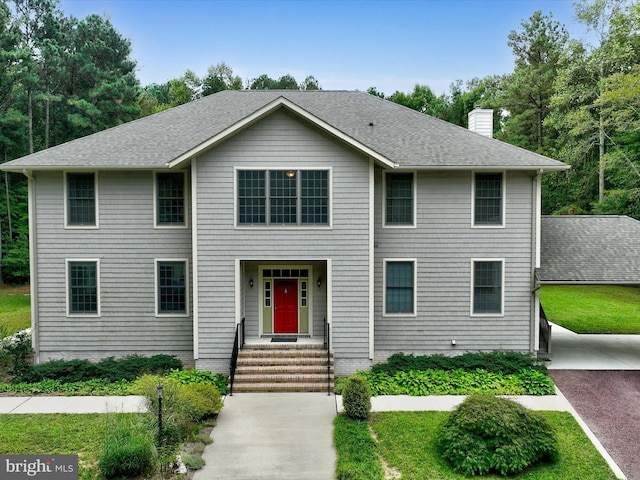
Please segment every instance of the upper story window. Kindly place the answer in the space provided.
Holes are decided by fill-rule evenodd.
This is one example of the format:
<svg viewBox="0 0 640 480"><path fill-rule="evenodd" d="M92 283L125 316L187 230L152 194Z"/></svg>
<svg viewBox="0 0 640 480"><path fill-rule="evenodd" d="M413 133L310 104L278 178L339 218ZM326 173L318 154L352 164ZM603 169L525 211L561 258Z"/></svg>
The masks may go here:
<svg viewBox="0 0 640 480"><path fill-rule="evenodd" d="M474 226L504 226L504 175L500 172L493 172L489 173L481 172L476 172L474 178L474 210L473 214L474 222Z"/></svg>
<svg viewBox="0 0 640 480"><path fill-rule="evenodd" d="M96 173L66 173L66 225L73 227L97 227L97 198L96 177Z"/></svg>
<svg viewBox="0 0 640 480"><path fill-rule="evenodd" d="M77 260L79 261L67 260L68 310L68 314L73 315L99 315L99 297L98 274L98 262L95 260Z"/></svg>
<svg viewBox="0 0 640 480"><path fill-rule="evenodd" d="M502 315L503 311L504 271L504 260L474 260L472 263L472 315Z"/></svg>
<svg viewBox="0 0 640 480"><path fill-rule="evenodd" d="M415 202L414 193L414 173L389 173L385 174L385 226L412 226L415 224L414 217L414 206Z"/></svg>
<svg viewBox="0 0 640 480"><path fill-rule="evenodd" d="M385 292L384 313L388 315L415 315L415 260L404 260L398 261L394 260L384 262L385 270L384 274L385 288Z"/></svg>
<svg viewBox="0 0 640 480"><path fill-rule="evenodd" d="M156 224L159 226L186 226L185 206L186 202L185 187L185 176L184 172L173 172L167 173L164 172L160 173L156 173Z"/></svg>
<svg viewBox="0 0 640 480"><path fill-rule="evenodd" d="M238 170L237 177L237 197L238 225L329 225L329 170Z"/></svg>

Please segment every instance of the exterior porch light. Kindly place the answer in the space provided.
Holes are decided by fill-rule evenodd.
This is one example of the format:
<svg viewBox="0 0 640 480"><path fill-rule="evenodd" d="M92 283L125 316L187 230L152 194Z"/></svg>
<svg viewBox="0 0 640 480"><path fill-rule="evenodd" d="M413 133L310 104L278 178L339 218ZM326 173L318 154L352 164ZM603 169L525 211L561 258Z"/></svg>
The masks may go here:
<svg viewBox="0 0 640 480"><path fill-rule="evenodd" d="M249 287L252 288L253 288L254 284L253 278L250 278L249 283Z"/></svg>
<svg viewBox="0 0 640 480"><path fill-rule="evenodd" d="M320 288L322 284L322 282L321 278L318 278L317 283L318 288Z"/></svg>
<svg viewBox="0 0 640 480"><path fill-rule="evenodd" d="M295 171L291 170L287 171L285 173L288 178L292 178L295 177Z"/></svg>

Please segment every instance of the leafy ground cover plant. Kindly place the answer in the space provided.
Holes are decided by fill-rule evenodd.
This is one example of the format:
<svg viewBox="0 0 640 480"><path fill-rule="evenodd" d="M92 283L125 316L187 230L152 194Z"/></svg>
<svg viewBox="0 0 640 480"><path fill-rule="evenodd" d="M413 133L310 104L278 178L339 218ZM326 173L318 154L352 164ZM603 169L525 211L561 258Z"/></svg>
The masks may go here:
<svg viewBox="0 0 640 480"><path fill-rule="evenodd" d="M200 371L194 368L185 370L175 369L171 370L166 376L176 379L182 384L201 383L215 386L221 395L227 394L228 380L228 376L218 373L215 374L210 371Z"/></svg>
<svg viewBox="0 0 640 480"><path fill-rule="evenodd" d="M73 396L110 395L133 395L137 394L134 382L123 380L115 382L110 382L103 379L96 379L79 382L74 382L64 383L57 380L48 380L32 383L0 383L0 393L6 393L18 395L49 395L54 394L58 395Z"/></svg>
<svg viewBox="0 0 640 480"><path fill-rule="evenodd" d="M480 475L496 472L503 476L517 474L540 462L556 460L558 456L556 435L550 424L540 415L513 401L489 395L471 395L456 408L439 432L440 441L439 446L440 453L451 465L455 471L467 476Z"/></svg>

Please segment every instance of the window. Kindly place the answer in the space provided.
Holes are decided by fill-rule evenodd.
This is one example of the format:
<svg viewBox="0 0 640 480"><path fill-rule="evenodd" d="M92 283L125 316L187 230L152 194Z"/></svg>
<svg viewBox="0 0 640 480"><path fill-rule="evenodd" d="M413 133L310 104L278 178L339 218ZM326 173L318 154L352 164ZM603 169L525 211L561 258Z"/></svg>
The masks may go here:
<svg viewBox="0 0 640 480"><path fill-rule="evenodd" d="M97 226L96 217L96 196L95 173L66 173L66 188L67 212L66 222L67 226L88 226L93 227Z"/></svg>
<svg viewBox="0 0 640 480"><path fill-rule="evenodd" d="M501 315L503 310L503 260L476 260L472 262L473 264L473 273L472 314L477 315L496 314Z"/></svg>
<svg viewBox="0 0 640 480"><path fill-rule="evenodd" d="M239 170L237 176L237 193L238 225L329 225L329 170L273 170L269 171L255 170Z"/></svg>
<svg viewBox="0 0 640 480"><path fill-rule="evenodd" d="M187 314L187 285L186 287L187 276L186 271L187 265L185 260L172 260L168 261L157 261L157 314Z"/></svg>
<svg viewBox="0 0 640 480"><path fill-rule="evenodd" d="M98 262L93 260L81 261L67 261L68 295L68 314L88 314L99 315L98 288Z"/></svg>
<svg viewBox="0 0 640 480"><path fill-rule="evenodd" d="M474 182L475 186L474 190L474 225L479 226L503 226L503 203L504 198L503 191L503 173L497 173L476 173Z"/></svg>
<svg viewBox="0 0 640 480"><path fill-rule="evenodd" d="M185 218L185 176L183 172L156 173L156 225L163 226L178 225L182 226L186 225Z"/></svg>
<svg viewBox="0 0 640 480"><path fill-rule="evenodd" d="M414 224L414 201L413 188L414 182L413 177L413 173L387 173L385 177L386 185L385 224L385 225L402 226L410 226Z"/></svg>
<svg viewBox="0 0 640 480"><path fill-rule="evenodd" d="M415 312L415 291L414 287L415 275L415 261L385 261L385 314L409 314L413 315Z"/></svg>

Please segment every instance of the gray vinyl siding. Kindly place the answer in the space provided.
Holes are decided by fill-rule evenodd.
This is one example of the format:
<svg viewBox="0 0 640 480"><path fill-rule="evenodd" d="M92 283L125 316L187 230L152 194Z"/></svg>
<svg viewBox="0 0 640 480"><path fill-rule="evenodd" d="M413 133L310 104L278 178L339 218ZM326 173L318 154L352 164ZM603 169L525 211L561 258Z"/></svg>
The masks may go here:
<svg viewBox="0 0 640 480"><path fill-rule="evenodd" d="M322 133L291 114L280 110L197 159L196 163L198 218L199 358L198 367L219 365L230 357L237 312L234 298L235 260L250 261L297 262L302 263L332 261L333 299L333 346L337 359L368 359L369 320L368 287L369 257L369 163L367 158ZM251 228L235 226L234 209L234 167L260 169L331 168L331 207L333 220L332 227L308 228L304 227L278 228L261 227ZM326 315L326 295L317 295L317 276L314 268L314 279L310 281L314 296L314 335L321 335L322 320ZM257 333L257 309L248 305L257 300L257 275L253 291L249 290L245 299L248 333ZM326 288L328 274L322 273L323 282L322 289ZM248 278L242 278L242 289L247 288ZM245 276L258 273L245 271Z"/></svg>
<svg viewBox="0 0 640 480"><path fill-rule="evenodd" d="M153 173L149 171L139 172L97 172L99 229L64 229L64 208L63 173L35 172L35 205L37 217L37 277L38 299L37 310L39 342L39 360L78 358L95 359L133 354L148 355L163 353L177 356L187 363L193 363L193 330L191 317L155 316L155 260L165 258L186 258L191 272L191 234L189 228L154 228L153 201ZM65 259L99 259L99 271L101 315L97 317L85 316L66 316L66 288Z"/></svg>
<svg viewBox="0 0 640 480"><path fill-rule="evenodd" d="M382 227L382 170L376 169L376 194L375 253L375 344L376 360L382 360L391 353L399 351L421 354L432 353L453 354L467 351L503 349L508 350L529 351L531 339L532 217L532 173L506 172L506 228L472 228L471 189L472 172L417 172L417 228L390 229ZM470 314L471 290L471 260L479 258L505 259L505 271L503 316L475 317ZM417 273L417 303L415 316L385 316L382 312L384 291L383 259L415 258ZM456 346L451 346L451 340L456 340Z"/></svg>

